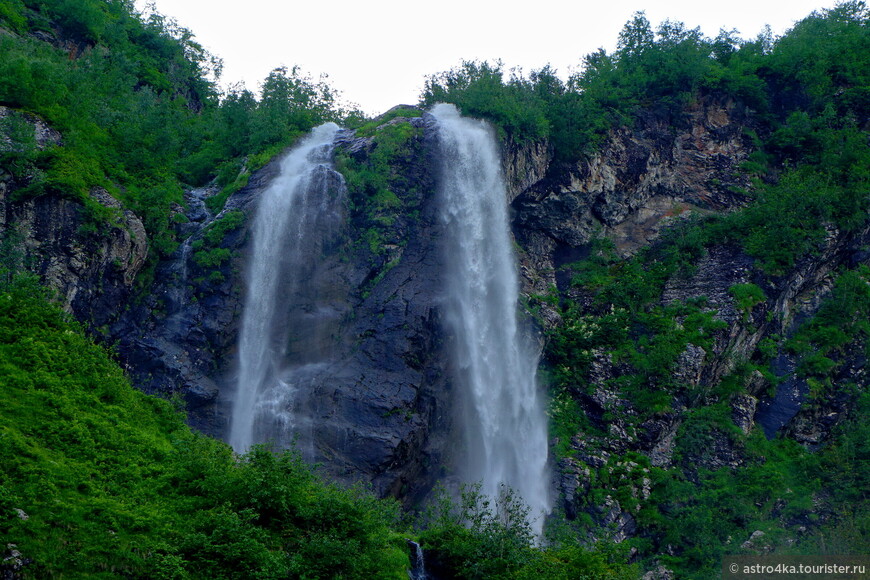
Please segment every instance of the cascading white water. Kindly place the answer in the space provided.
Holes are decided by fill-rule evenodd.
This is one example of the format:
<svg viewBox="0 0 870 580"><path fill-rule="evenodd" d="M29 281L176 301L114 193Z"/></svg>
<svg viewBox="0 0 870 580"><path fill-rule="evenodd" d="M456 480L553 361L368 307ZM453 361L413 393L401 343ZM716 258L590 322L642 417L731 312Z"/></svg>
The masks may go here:
<svg viewBox="0 0 870 580"><path fill-rule="evenodd" d="M445 259L447 287L446 322L456 336L455 360L460 388L469 396L463 410L467 452L466 480L482 483L482 492L497 498L501 484L514 489L531 509L534 529L540 534L544 515L550 511L547 469L547 421L536 378L538 355L519 330L517 317L518 299L518 276L508 222L507 198L497 146L491 130L484 122L461 117L454 106L442 104L434 107L431 112L437 120L442 163L440 187L447 244Z"/></svg>
<svg viewBox="0 0 870 580"><path fill-rule="evenodd" d="M330 182L327 174L335 175L328 167L334 138L339 127L332 122L315 129L282 160L279 174L261 195L252 229L252 249L246 275L246 292L239 338L237 390L233 404L229 443L239 453L245 452L254 443L286 439L297 419L292 412L297 381L284 365L288 334L286 308L286 300L293 290L287 286L298 282L306 262L320 258L317 244L310 241L324 229L324 222L339 221L336 199L329 192Z"/></svg>

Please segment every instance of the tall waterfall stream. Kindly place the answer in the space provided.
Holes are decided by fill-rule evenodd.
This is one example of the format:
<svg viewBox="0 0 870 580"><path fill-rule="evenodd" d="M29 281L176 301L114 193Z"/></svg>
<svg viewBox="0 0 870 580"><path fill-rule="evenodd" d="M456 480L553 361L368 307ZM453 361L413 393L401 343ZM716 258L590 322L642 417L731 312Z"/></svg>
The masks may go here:
<svg viewBox="0 0 870 580"><path fill-rule="evenodd" d="M518 322L518 275L508 223L507 198L496 141L489 126L483 122L461 117L453 105L434 106L432 113L438 120L440 151L442 161L440 187L443 221L446 228L445 280L447 286L446 323L455 336L455 364L459 389L466 397L462 402L462 426L465 436L465 481L482 482L482 491L490 497L498 497L502 484L515 490L530 508L536 530L540 532L544 514L550 511L547 470L547 421L536 378L538 354L521 331Z"/></svg>
<svg viewBox="0 0 870 580"><path fill-rule="evenodd" d="M252 444L270 441L286 446L299 430L301 418L294 413L294 395L305 368L286 369L284 359L291 330L287 312L287 303L305 273L306 264L320 257L319 240L327 229L337 227L343 217L340 208L342 201L331 189L330 162L333 140L339 127L331 122L315 129L282 160L280 174L261 195L252 229L252 249L246 275L246 296L243 308L238 350L238 380L231 422L229 442L237 452L245 452Z"/></svg>

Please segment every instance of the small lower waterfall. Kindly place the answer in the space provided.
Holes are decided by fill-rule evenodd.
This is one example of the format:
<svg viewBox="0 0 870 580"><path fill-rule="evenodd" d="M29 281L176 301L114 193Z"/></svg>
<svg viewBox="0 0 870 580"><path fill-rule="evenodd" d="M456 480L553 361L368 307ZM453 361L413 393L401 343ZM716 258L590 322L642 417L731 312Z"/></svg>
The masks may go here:
<svg viewBox="0 0 870 580"><path fill-rule="evenodd" d="M289 328L287 303L303 280L309 263L321 259L319 241L326 231L343 222L342 201L334 190L335 181L341 179L330 167L332 144L339 127L332 122L316 128L281 161L280 174L261 195L252 229L252 249L246 275L246 295L243 308L238 350L238 375L236 395L233 403L229 442L237 452L245 452L252 444L269 441L285 445L291 441L300 419L293 411L295 390L306 375L305 363L294 369L285 367ZM317 361L307 361L309 367Z"/></svg>
<svg viewBox="0 0 870 580"><path fill-rule="evenodd" d="M453 105L440 104L431 111L438 123L442 170L440 187L443 207L442 216L446 229L446 271L447 289L446 322L456 336L455 363L459 388L465 393L463 425L466 438L467 466L463 475L467 481L482 483L482 492L497 498L501 484L516 490L530 508L534 529L540 534L544 515L550 511L547 469L547 421L536 378L538 354L518 329L518 275L509 228L506 191L502 176L500 158L492 130L483 122L461 117Z"/></svg>
<svg viewBox="0 0 870 580"><path fill-rule="evenodd" d="M415 541L408 539L407 542L409 549L411 558L411 567L408 571L409 580L427 580L427 576L425 568L424 554L420 545Z"/></svg>

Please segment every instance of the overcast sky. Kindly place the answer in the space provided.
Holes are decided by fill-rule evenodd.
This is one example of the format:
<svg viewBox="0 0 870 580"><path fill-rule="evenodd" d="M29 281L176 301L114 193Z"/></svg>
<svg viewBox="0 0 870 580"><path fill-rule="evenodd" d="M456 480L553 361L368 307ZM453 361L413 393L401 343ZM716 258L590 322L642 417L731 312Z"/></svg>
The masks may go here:
<svg viewBox="0 0 870 580"><path fill-rule="evenodd" d="M506 68L518 66L527 72L550 63L563 77L581 62L582 57L600 47L613 51L619 32L635 11L643 10L655 29L665 18L684 22L690 29L699 26L706 36L715 36L721 28L738 30L742 38L755 38L768 23L777 36L814 10L833 7L834 0L664 0L655 2L632 0L539 0L517 3L471 0L444 0L437 2L386 0L156 0L156 9L192 31L204 47L224 60L222 86L242 81L249 89L257 93L261 82L274 67L296 65L314 77L327 73L331 85L368 114L378 114L397 104L416 104L426 76L457 66L464 60L502 60ZM147 0L136 0L137 8L143 9Z"/></svg>

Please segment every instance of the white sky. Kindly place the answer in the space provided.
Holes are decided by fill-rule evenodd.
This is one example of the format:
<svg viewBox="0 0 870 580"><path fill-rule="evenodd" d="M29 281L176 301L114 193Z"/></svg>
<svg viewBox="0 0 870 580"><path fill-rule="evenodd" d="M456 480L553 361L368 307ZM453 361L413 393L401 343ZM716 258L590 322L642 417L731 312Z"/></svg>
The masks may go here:
<svg viewBox="0 0 870 580"><path fill-rule="evenodd" d="M583 56L601 47L613 51L619 31L637 10L644 10L654 29L666 18L684 22L689 29L699 26L706 36L715 36L720 28L737 29L742 38L755 38L767 23L778 36L814 10L833 7L834 0L667 0L642 2L638 0L536 0L520 3L473 0L443 0L437 4L389 0L156 0L156 9L192 31L203 47L224 60L222 86L241 81L256 93L262 81L274 67L296 65L315 78L324 73L346 101L358 104L367 114L378 114L397 104L416 104L426 76L458 66L462 60L502 60L507 70L517 65L527 72L551 63L563 78L580 63ZM141 11L147 0L136 0L136 5Z"/></svg>

